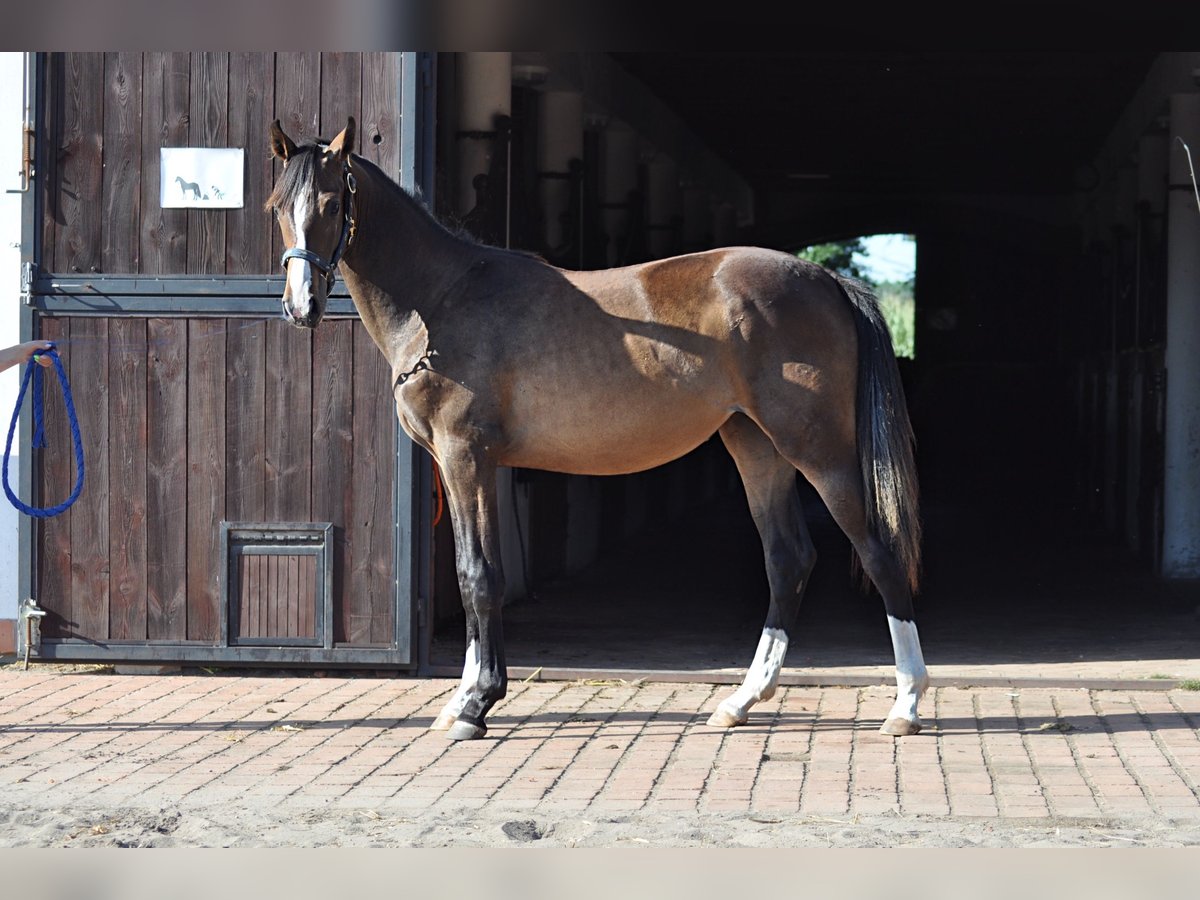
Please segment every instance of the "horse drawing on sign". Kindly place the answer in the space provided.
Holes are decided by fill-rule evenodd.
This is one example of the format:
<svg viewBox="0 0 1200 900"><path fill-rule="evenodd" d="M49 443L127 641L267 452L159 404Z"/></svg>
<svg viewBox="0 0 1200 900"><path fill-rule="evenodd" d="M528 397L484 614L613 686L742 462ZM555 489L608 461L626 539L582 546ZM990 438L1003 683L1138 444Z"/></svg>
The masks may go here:
<svg viewBox="0 0 1200 900"><path fill-rule="evenodd" d="M176 176L174 180L179 184L181 192L185 198L190 192L193 199L198 200L202 199L202 192L198 183L187 181L180 176Z"/></svg>
<svg viewBox="0 0 1200 900"><path fill-rule="evenodd" d="M505 695L507 680L500 612L504 586L497 519L496 468L507 466L596 475L633 473L679 458L718 432L737 465L764 548L770 593L766 622L745 679L712 713L709 725L727 727L746 723L752 705L773 695L815 556L795 479L797 470L813 485L852 544L862 570L882 595L895 653L897 696L881 731L898 736L919 731L918 703L928 684L910 598L918 577L920 532L911 431L891 341L873 296L864 286L785 253L745 247L718 249L616 269L578 272L559 269L532 255L486 246L450 232L374 164L354 154L355 121L330 141L296 145L274 121L269 144L284 166L267 205L274 210L285 246L283 315L297 327L315 328L322 318L338 265L365 327L391 366L396 410L405 433L431 454L442 472L453 526L457 570L466 616L466 655L461 683L433 725L457 740L481 737L489 710Z"/></svg>

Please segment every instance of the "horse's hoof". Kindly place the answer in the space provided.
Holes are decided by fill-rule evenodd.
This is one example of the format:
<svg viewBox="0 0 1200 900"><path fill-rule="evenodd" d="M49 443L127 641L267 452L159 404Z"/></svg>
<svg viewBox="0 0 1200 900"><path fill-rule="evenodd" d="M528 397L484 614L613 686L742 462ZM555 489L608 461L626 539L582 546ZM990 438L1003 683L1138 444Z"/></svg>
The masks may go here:
<svg viewBox="0 0 1200 900"><path fill-rule="evenodd" d="M474 724L460 719L454 722L454 724L450 727L447 735L450 740L456 741L471 740L480 738L484 736L486 732L486 727Z"/></svg>
<svg viewBox="0 0 1200 900"><path fill-rule="evenodd" d="M446 712L442 712L430 726L430 730L441 731L445 731L450 729L453 724L457 721L457 717Z"/></svg>
<svg viewBox="0 0 1200 900"><path fill-rule="evenodd" d="M897 717L886 719L880 730L881 734L896 736L906 736L918 733L922 727L920 721L912 721Z"/></svg>
<svg viewBox="0 0 1200 900"><path fill-rule="evenodd" d="M707 723L709 726L721 728L729 728L745 724L748 720L748 713L743 713L739 714L720 705L715 712L710 716Z"/></svg>

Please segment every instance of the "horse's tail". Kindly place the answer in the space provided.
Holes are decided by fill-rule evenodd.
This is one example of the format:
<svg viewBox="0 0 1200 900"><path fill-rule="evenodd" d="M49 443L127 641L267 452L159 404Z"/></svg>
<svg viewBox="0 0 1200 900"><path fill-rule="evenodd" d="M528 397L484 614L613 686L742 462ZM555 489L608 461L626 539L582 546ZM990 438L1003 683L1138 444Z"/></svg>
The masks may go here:
<svg viewBox="0 0 1200 900"><path fill-rule="evenodd" d="M856 410L858 452L862 472L869 528L891 548L913 591L917 589L920 572L921 525L917 474L913 450L914 439L899 371L889 331L875 296L868 286L857 280L835 275L853 310L858 340L858 376ZM855 556L854 566L861 575L861 564Z"/></svg>

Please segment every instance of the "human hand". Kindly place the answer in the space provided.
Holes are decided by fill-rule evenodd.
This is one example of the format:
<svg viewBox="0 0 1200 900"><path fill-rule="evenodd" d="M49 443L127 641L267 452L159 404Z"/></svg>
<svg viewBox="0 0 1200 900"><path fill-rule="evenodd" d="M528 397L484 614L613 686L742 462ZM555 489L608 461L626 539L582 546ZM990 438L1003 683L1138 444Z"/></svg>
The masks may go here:
<svg viewBox="0 0 1200 900"><path fill-rule="evenodd" d="M19 345L25 355L23 361L27 362L31 357L41 366L45 368L50 367L53 363L52 357L47 353L40 353L37 351L42 351L49 350L54 348L54 344L48 341L32 341Z"/></svg>
<svg viewBox="0 0 1200 900"><path fill-rule="evenodd" d="M50 341L35 340L0 350L0 372L13 366L25 364L37 353L36 361L40 366L45 367L52 365L53 361L49 354L38 352L51 349L55 346Z"/></svg>

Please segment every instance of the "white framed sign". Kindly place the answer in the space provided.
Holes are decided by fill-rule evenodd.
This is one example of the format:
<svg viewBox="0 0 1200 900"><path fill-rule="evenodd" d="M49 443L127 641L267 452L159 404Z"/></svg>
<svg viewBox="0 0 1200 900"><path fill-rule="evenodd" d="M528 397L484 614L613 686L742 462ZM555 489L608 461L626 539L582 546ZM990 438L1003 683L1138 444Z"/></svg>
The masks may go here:
<svg viewBox="0 0 1200 900"><path fill-rule="evenodd" d="M160 204L162 208L243 208L244 148L160 148Z"/></svg>

